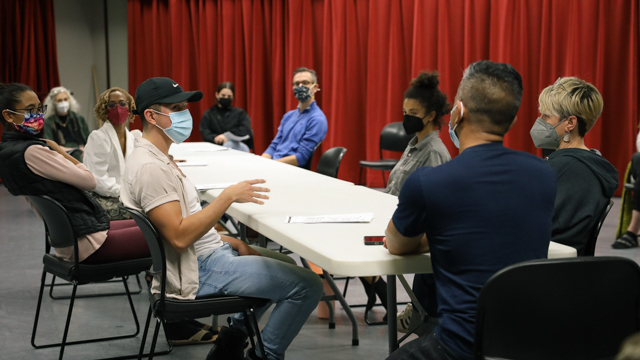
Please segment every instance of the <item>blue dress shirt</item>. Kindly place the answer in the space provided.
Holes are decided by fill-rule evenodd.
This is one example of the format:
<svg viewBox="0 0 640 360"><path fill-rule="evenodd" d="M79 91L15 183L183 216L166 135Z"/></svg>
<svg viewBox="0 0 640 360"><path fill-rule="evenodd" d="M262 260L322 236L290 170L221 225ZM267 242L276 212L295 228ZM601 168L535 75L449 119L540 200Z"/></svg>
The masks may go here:
<svg viewBox="0 0 640 360"><path fill-rule="evenodd" d="M327 118L314 100L308 108L301 112L297 109L291 110L284 115L278 128L277 135L265 152L273 157L273 159L279 159L291 155L295 155L299 166L304 167L310 162L315 146L325 138L327 131Z"/></svg>

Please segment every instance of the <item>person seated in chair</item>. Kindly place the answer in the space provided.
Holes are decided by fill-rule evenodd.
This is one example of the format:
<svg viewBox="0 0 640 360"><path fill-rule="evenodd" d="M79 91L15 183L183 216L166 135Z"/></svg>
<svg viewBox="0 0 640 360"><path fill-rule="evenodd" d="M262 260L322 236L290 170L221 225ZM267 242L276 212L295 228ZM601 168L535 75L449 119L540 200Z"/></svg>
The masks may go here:
<svg viewBox="0 0 640 360"><path fill-rule="evenodd" d="M216 104L207 110L205 112L200 123L200 130L203 141L209 142L233 149L248 152L253 148L253 132L251 128L251 120L245 111L238 107L230 106L235 98L235 92L234 85L230 82L223 82L218 85L216 93Z"/></svg>
<svg viewBox="0 0 640 360"><path fill-rule="evenodd" d="M630 190L623 188L620 221L618 231L622 233L621 227L627 225L626 232L616 239L611 246L615 249L629 249L638 247L638 235L640 232L640 131L636 139L636 151L632 156L631 162L627 176L630 178L625 181L633 180L633 189L630 194Z"/></svg>
<svg viewBox="0 0 640 360"><path fill-rule="evenodd" d="M119 199L122 173L124 172L125 160L133 151L134 138L142 135L139 130L128 131L127 125L133 122L134 116L131 112L135 107L134 100L129 93L117 86L102 93L94 109L94 114L101 127L91 132L87 141L83 163L96 177L97 185L92 194L107 212L111 220L127 219L131 218L127 211L119 207Z"/></svg>
<svg viewBox="0 0 640 360"><path fill-rule="evenodd" d="M106 213L96 200L86 193L96 188L96 177L80 162L71 156L54 141L40 138L47 108L41 104L36 94L25 84L0 84L0 109L2 113L0 121L3 127L2 140L0 144L0 179L13 196L49 196L63 206L69 214L72 226L78 237L78 261L87 264L97 264L150 257L148 246L142 233L133 220L110 221ZM57 257L67 261L75 261L73 247L54 249Z"/></svg>
<svg viewBox="0 0 640 360"><path fill-rule="evenodd" d="M262 332L266 354L261 354L259 349L249 349L248 359L284 359L285 351L317 304L322 294L321 280L315 273L298 266L288 256L262 248L251 247L239 240L218 234L214 226L232 203L248 203L263 204L269 189L258 186L265 180L244 181L225 189L216 199L203 209L195 187L176 165L168 152L172 143L181 143L189 137L193 126L191 114L187 108L188 103L202 100L202 91L184 92L179 84L169 78L151 78L138 85L135 96L135 103L143 124L143 137L135 140L135 149L127 160L121 191L121 199L125 206L144 212L162 237L167 261L166 296L178 299L194 299L198 296L217 295L232 295L265 298L277 304ZM243 360L247 333L244 316L237 313L230 321L230 327L223 327L206 359ZM154 277L151 292L160 292L160 280ZM256 315L260 318L271 304L256 309Z"/></svg>
<svg viewBox="0 0 640 360"><path fill-rule="evenodd" d="M278 128L277 135L261 156L296 166L308 168L311 164L312 156L317 145L325 138L328 126L326 117L315 101L314 94L320 90L315 71L301 66L294 71L293 80L293 94L299 101L297 109L289 111L284 115Z"/></svg>
<svg viewBox="0 0 640 360"><path fill-rule="evenodd" d="M597 150L588 148L585 144L584 138L586 134L595 124L603 109L603 100L601 94L592 84L574 77L560 78L553 84L544 89L539 96L539 109L540 115L531 129L530 134L536 147L556 150L546 158L547 163L554 169L557 177L557 193L555 201L552 234L552 241L576 248L579 257L584 254L590 233L618 186L618 171Z"/></svg>
<svg viewBox="0 0 640 360"><path fill-rule="evenodd" d="M400 192L398 205L386 230L386 246L392 254L405 255L429 252L437 289L439 309L442 315L434 332L405 344L387 359L444 360L474 360L473 347L477 299L484 284L495 273L508 266L522 261L546 258L551 234L551 223L556 186L553 171L544 161L530 154L503 147L504 136L514 123L522 97L522 77L512 66L488 61L480 61L470 65L465 71L458 89L449 125L449 132L453 142L460 150L460 154L449 162L435 167L422 167L413 172L406 180Z"/></svg>
<svg viewBox="0 0 640 360"><path fill-rule="evenodd" d="M45 99L44 104L50 109L45 115L44 134L44 138L55 141L64 150L68 152L78 160L82 162L84 149L90 132L84 117L78 113L80 106L69 90L60 86L52 89Z"/></svg>
<svg viewBox="0 0 640 360"><path fill-rule="evenodd" d="M391 195L398 196L405 181L416 169L426 166L437 166L450 161L451 157L445 145L439 137L442 117L450 112L451 104L447 102L447 97L438 87L440 83L438 72L421 72L418 77L412 80L404 95L403 110L404 115L403 126L407 134L415 134L398 162L390 173L388 184L384 192ZM413 289L422 306L430 316L437 317L437 300L435 296L435 286L432 274L415 274L413 284ZM412 317L413 305L409 304L404 311L398 314L398 331L407 332L421 323L416 317ZM371 289L372 278L360 278L368 294L376 293L386 309L386 282L379 276ZM375 295L368 298L367 309L374 305L376 300Z"/></svg>

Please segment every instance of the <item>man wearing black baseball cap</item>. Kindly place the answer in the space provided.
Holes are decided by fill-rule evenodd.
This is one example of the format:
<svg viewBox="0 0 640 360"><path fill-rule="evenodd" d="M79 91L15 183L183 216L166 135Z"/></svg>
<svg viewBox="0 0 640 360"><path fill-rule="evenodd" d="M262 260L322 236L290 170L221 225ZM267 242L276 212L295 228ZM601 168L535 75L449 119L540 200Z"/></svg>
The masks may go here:
<svg viewBox="0 0 640 360"><path fill-rule="evenodd" d="M239 240L218 234L214 226L233 202L262 204L269 189L255 186L266 182L260 179L241 182L227 188L206 208L201 208L196 188L178 168L168 153L171 143L180 143L188 138L192 129L192 119L186 104L202 99L201 91L184 92L178 83L168 78L153 78L145 81L137 88L135 96L136 104L144 126L143 137L136 139L134 152L127 157L120 196L125 206L145 212L164 240L167 265L166 296L178 299L194 299L198 296L213 295L233 295L266 298L277 305L262 333L266 354L257 349L249 349L248 359L284 360L284 352L316 306L322 294L322 283L315 273L297 266L291 257L262 248L251 247ZM223 327L207 359L243 360L247 333L243 314L236 314L230 321L230 328ZM151 291L158 294L161 288L158 279L154 278ZM268 309L268 305L255 310L258 317Z"/></svg>

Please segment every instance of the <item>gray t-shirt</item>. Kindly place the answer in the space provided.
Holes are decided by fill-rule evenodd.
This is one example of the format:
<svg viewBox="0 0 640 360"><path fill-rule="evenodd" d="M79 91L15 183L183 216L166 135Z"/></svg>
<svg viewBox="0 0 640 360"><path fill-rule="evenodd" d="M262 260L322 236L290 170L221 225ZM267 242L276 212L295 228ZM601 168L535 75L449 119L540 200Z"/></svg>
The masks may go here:
<svg viewBox="0 0 640 360"><path fill-rule="evenodd" d="M419 143L417 136L412 138L399 161L390 173L388 185L384 192L398 197L401 188L408 176L420 167L429 166L435 167L451 160L450 154L442 141L438 136L438 131L434 131L424 137Z"/></svg>

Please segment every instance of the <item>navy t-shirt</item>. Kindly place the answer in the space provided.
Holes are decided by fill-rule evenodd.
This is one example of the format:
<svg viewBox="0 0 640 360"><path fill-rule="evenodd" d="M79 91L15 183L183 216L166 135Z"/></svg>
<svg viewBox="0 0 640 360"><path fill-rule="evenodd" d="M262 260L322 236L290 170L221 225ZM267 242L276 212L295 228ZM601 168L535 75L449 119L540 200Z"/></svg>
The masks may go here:
<svg viewBox="0 0 640 360"><path fill-rule="evenodd" d="M429 242L439 304L442 315L436 334L448 349L462 359L473 359L473 347L475 318L477 298L484 283L496 272L510 265L527 260L546 258L551 234L551 225L556 189L555 173L542 159L526 153L512 150L497 142L469 147L451 161L440 166L419 168L407 179L400 192L398 207L392 218L394 225L403 236L412 237L426 233Z"/></svg>

